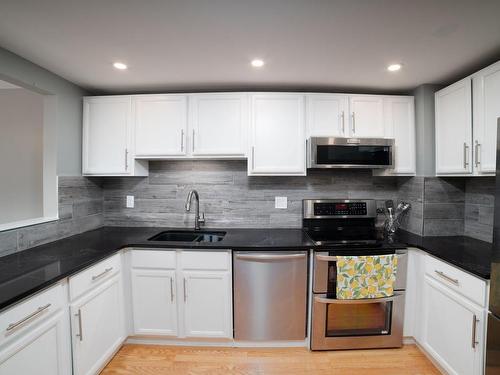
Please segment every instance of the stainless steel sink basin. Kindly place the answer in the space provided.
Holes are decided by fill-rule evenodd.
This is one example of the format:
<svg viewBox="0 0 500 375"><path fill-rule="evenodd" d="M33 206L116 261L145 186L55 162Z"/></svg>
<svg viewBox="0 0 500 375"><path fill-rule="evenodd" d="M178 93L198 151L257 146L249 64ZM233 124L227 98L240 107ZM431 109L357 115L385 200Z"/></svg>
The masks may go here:
<svg viewBox="0 0 500 375"><path fill-rule="evenodd" d="M154 241L177 242L217 242L222 240L227 232L198 231L169 230L160 233L148 239L148 241Z"/></svg>

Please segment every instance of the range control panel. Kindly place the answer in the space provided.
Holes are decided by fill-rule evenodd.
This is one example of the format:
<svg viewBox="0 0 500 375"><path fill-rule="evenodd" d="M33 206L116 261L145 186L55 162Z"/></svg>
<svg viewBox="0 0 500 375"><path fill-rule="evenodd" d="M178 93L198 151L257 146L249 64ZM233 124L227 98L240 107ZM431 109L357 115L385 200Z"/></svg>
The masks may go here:
<svg viewBox="0 0 500 375"><path fill-rule="evenodd" d="M314 203L314 216L363 216L367 215L367 206L366 202L350 202L346 203L342 202L324 202L320 203Z"/></svg>

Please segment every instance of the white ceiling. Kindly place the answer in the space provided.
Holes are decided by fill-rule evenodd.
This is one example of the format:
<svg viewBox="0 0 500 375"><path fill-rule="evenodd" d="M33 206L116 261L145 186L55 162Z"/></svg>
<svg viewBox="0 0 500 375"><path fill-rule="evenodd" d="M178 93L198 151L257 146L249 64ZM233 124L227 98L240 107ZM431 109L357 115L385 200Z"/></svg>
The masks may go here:
<svg viewBox="0 0 500 375"><path fill-rule="evenodd" d="M8 82L0 80L0 89L18 89L21 87L12 84Z"/></svg>
<svg viewBox="0 0 500 375"><path fill-rule="evenodd" d="M424 83L443 83L492 60L500 51L500 0L150 0L0 0L0 45L90 90L113 92L123 92L259 88L344 90L405 91ZM260 71L250 67L248 61L255 57L262 57L267 63ZM387 73L386 65L401 61L405 67L398 73ZM123 61L129 65L128 71L117 71L112 66L113 61Z"/></svg>

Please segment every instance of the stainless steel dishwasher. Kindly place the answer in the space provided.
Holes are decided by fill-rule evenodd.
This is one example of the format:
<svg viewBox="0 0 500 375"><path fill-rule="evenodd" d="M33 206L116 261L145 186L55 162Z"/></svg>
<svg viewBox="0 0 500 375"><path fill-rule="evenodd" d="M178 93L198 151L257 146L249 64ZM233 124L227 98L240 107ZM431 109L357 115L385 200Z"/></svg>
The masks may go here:
<svg viewBox="0 0 500 375"><path fill-rule="evenodd" d="M251 252L237 251L233 253L234 281L234 334L236 340L264 341L285 340L303 340L306 336L307 286L307 251Z"/></svg>

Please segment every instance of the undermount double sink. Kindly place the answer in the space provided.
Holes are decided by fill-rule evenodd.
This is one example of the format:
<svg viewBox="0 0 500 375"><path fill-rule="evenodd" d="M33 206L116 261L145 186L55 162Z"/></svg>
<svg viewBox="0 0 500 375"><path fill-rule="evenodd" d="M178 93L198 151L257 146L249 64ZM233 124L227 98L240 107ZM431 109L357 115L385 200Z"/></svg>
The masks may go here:
<svg viewBox="0 0 500 375"><path fill-rule="evenodd" d="M227 232L207 231L172 230L168 230L159 233L152 237L147 240L150 241L177 242L218 242L222 240Z"/></svg>

